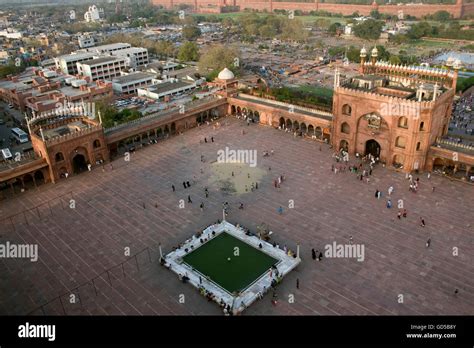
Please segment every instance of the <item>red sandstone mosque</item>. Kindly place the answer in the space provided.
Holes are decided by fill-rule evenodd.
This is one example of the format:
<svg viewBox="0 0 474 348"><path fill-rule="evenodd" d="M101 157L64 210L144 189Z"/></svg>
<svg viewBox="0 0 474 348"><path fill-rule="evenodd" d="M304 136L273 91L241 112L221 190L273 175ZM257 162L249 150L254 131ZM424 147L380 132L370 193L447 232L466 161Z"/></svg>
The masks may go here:
<svg viewBox="0 0 474 348"><path fill-rule="evenodd" d="M443 140L448 130L457 77L457 66L453 71L424 67L394 65L379 61L377 49L373 48L369 53L364 47L360 53L360 74L350 79L343 79L336 68L332 112L325 110L292 105L240 92L237 88L239 81L229 69L223 69L212 84L220 89L214 95L191 103L184 112L178 107L145 116L139 119L107 129L102 128L100 116L81 108L55 110L31 117L27 120L35 157L23 163L0 169L0 184L4 184L1 192L10 189L14 192L46 182L55 182L69 175L76 174L108 161L127 149L183 132L203 122L230 114L243 113L262 125L288 130L319 142L331 144L335 152L346 151L350 156L371 154L387 166L405 172L418 171L431 171L435 167L451 167L469 177L474 174L474 148L466 145L456 144Z"/></svg>

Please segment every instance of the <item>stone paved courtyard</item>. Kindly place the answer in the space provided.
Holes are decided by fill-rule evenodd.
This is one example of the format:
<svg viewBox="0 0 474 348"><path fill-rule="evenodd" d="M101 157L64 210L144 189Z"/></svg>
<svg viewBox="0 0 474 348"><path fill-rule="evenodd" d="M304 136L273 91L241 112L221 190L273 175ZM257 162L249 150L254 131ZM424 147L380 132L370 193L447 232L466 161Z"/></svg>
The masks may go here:
<svg viewBox="0 0 474 348"><path fill-rule="evenodd" d="M273 307L270 293L245 311L245 315L266 314L315 315L474 314L474 219L473 186L435 176L420 175L420 188L417 194L410 193L405 175L386 168L376 167L369 183L358 181L354 173L331 173L332 150L326 145L303 139L264 126L248 125L228 117L222 127L203 126L132 153L130 163L120 159L113 161L113 170L109 165L60 181L0 202L0 220L72 191L76 208L67 208L69 197L52 200L50 204L26 214L27 225L22 214L14 219L15 229L5 220L0 226L0 243L38 243L40 259L35 263L26 260L0 259L0 314L42 314L40 306L56 298L42 309L48 314L82 314L177 314L223 314L218 306L203 297L192 287L179 281L177 276L157 264L159 242L165 253L200 229L222 218L222 203L227 200L231 207L228 220L255 230L263 221L269 225L275 242L293 249L300 243L302 262L277 288L279 303ZM211 162L225 146L235 149L257 149L258 167L266 172L260 181L258 190L240 195L226 195L212 181ZM311 259L311 248L322 250L329 242L348 244L351 235L355 244L365 244L365 260L324 258L320 263ZM397 220L397 208L385 208L387 188L394 185L393 202L403 199L408 212L408 218ZM282 173L286 178L279 190L274 187L273 182ZM71 304L69 296L56 297L66 293L74 293L82 300ZM135 258L124 255L127 247L133 255L149 247ZM376 188L385 195L378 201L374 196ZM274 156L262 157L263 152L274 149ZM204 143L203 137L214 136L215 142ZM179 199L185 200L185 209L179 209ZM191 182L191 188L183 189L184 180ZM420 216L426 220L426 227L420 227ZM204 196L204 186L209 188L209 199ZM453 256L453 247L459 248L459 256ZM427 238L431 238L431 248L425 248ZM290 294L295 296L294 304L287 301ZM294 209L288 209L289 200L294 200ZM285 208L282 215L277 212L279 205ZM238 210L239 201L244 203L245 209ZM205 205L203 213L199 207L201 200ZM194 201L187 204L188 193ZM205 156L206 162L201 164L201 154ZM180 295L184 295L185 303L180 303ZM397 302L401 293L404 303ZM102 272L117 265L109 273ZM301 287L295 288L297 277Z"/></svg>

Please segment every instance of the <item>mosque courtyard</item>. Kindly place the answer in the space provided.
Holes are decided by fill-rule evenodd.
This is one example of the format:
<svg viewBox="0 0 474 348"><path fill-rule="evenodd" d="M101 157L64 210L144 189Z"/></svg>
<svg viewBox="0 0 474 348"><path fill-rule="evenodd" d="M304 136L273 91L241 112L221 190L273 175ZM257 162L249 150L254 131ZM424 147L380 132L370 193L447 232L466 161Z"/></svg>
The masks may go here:
<svg viewBox="0 0 474 348"><path fill-rule="evenodd" d="M272 232L270 242L294 250L300 245L301 263L276 286L278 302L273 305L271 291L247 308L242 315L472 315L474 311L474 253L473 186L434 175L420 174L420 188L416 194L409 191L405 174L376 165L369 182L357 180L356 174L347 171L334 174L330 166L335 163L330 146L260 125L246 125L243 121L228 117L219 121L221 126L204 125L131 153L130 162L120 158L103 167L25 192L0 202L0 243L38 244L38 260L0 258L0 314L155 315L222 315L222 310L159 263L159 245L165 255L198 232L222 219L223 202L229 202L227 221L244 226L254 233L264 223ZM225 148L257 151L257 167L217 163L217 152ZM363 246L364 258L323 256L321 262L312 258L311 249L322 251L333 244ZM408 217L397 219L397 203L402 199ZM391 197L394 207L386 208L387 188L394 187ZM275 187L275 181L281 174L285 177L279 188ZM384 192L380 200L373 197L376 190ZM190 181L190 188L182 187L185 181ZM427 223L425 227L420 226L420 217ZM351 165L360 163L351 157Z"/></svg>

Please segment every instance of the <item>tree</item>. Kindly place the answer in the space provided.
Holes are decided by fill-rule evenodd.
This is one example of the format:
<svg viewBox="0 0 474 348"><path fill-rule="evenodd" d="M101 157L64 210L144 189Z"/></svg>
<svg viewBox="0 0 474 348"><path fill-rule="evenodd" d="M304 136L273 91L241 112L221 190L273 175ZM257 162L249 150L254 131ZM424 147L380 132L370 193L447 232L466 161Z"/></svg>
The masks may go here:
<svg viewBox="0 0 474 348"><path fill-rule="evenodd" d="M171 57L175 56L176 52L176 46L170 41L161 40L161 41L156 42L153 46L153 51L160 57Z"/></svg>
<svg viewBox="0 0 474 348"><path fill-rule="evenodd" d="M120 124L125 123L139 118L143 115L139 111L135 110L126 109L119 111L113 106L108 102L104 100L97 102L96 107L97 111L101 113L102 124L104 128L109 128L115 126L116 124Z"/></svg>
<svg viewBox="0 0 474 348"><path fill-rule="evenodd" d="M359 24L354 27L354 35L360 38L367 40L376 40L380 37L381 31L382 33L383 22L372 19L369 19Z"/></svg>
<svg viewBox="0 0 474 348"><path fill-rule="evenodd" d="M273 38L275 37L277 33L275 28L272 26L267 24L261 27L260 26L259 32L261 37L266 38Z"/></svg>
<svg viewBox="0 0 474 348"><path fill-rule="evenodd" d="M199 58L199 49L196 43L194 42L186 42L180 47L177 58L181 61L197 61Z"/></svg>
<svg viewBox="0 0 474 348"><path fill-rule="evenodd" d="M295 19L297 18L291 19L287 18L283 23L282 27L282 31L280 37L284 40L289 40L301 42L302 41L306 41L309 35L307 30L304 27L303 22L299 19Z"/></svg>
<svg viewBox="0 0 474 348"><path fill-rule="evenodd" d="M407 35L410 39L418 39L424 36L428 36L432 31L432 28L430 24L426 22L422 22L412 25L412 26L408 32Z"/></svg>
<svg viewBox="0 0 474 348"><path fill-rule="evenodd" d="M314 23L314 25L318 28L327 29L329 28L331 24L329 19L325 18L318 18Z"/></svg>
<svg viewBox="0 0 474 348"><path fill-rule="evenodd" d="M201 31L199 27L195 25L185 25L182 31L182 35L185 40L192 41L196 39L201 35Z"/></svg>
<svg viewBox="0 0 474 348"><path fill-rule="evenodd" d="M392 64L397 65L401 64L402 61L401 60L397 55L391 55L389 59L389 62Z"/></svg>
<svg viewBox="0 0 474 348"><path fill-rule="evenodd" d="M442 10L441 11L437 11L437 12L432 15L434 16L432 16L435 21L439 21L444 22L449 20L451 16L449 12Z"/></svg>
<svg viewBox="0 0 474 348"><path fill-rule="evenodd" d="M233 74L238 74L240 70L240 60L241 60L239 52L235 48L221 45L215 45L206 51L201 57L198 64L199 68L203 73L208 72L208 79L212 79L212 77L217 76L218 72L227 67L235 73Z"/></svg>
<svg viewBox="0 0 474 348"><path fill-rule="evenodd" d="M377 20L381 18L381 15L379 11L377 10L372 10L370 13L370 17L374 18L372 19L377 19Z"/></svg>
<svg viewBox="0 0 474 348"><path fill-rule="evenodd" d="M227 29L230 30L235 24L234 20L230 17L225 17L222 21L222 26Z"/></svg>
<svg viewBox="0 0 474 348"><path fill-rule="evenodd" d="M336 22L332 24L331 24L328 29L329 33L333 34L337 34L335 33L342 28L342 27L341 23L337 22Z"/></svg>

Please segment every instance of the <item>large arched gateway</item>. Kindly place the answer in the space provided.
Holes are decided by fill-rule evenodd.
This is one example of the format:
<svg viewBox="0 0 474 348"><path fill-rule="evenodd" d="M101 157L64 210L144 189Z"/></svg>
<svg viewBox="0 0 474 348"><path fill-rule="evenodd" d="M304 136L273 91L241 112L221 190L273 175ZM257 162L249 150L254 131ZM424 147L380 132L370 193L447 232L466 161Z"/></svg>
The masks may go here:
<svg viewBox="0 0 474 348"><path fill-rule="evenodd" d="M365 155L371 154L372 155L375 157L380 157L381 149L380 145L376 140L372 139L371 139L367 141L366 140L365 149Z"/></svg>
<svg viewBox="0 0 474 348"><path fill-rule="evenodd" d="M71 162L72 168L74 174L77 174L87 170L87 166L90 162L88 154L86 149L82 147L77 147L73 152L70 157L71 158Z"/></svg>

